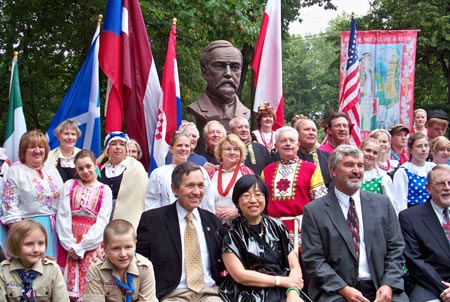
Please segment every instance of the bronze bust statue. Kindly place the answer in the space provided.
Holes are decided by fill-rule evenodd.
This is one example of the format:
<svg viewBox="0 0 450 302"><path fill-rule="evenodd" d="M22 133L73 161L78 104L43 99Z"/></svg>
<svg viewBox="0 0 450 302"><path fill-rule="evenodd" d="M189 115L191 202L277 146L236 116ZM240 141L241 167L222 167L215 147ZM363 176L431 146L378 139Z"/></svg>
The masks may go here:
<svg viewBox="0 0 450 302"><path fill-rule="evenodd" d="M250 110L243 105L236 94L240 82L242 62L243 58L241 52L229 42L225 40L218 40L210 43L202 52L200 62L202 75L207 83L206 91L202 93L198 100L188 106L186 111L195 117L198 129L203 129L207 122L213 120L218 120L229 132L229 121L236 116L241 116L249 120L251 115ZM203 137L199 141L197 149L200 153L204 151L204 142Z"/></svg>

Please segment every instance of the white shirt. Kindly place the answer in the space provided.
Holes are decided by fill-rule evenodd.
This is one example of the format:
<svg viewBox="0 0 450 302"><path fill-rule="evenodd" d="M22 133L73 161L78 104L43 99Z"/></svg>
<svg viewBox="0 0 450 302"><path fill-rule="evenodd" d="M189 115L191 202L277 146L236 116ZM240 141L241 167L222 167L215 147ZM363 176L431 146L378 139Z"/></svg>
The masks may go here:
<svg viewBox="0 0 450 302"><path fill-rule="evenodd" d="M394 200L393 200L397 214L408 207L408 187L409 181L407 173L404 169L399 168L395 173L393 179L393 184L395 189L394 196ZM425 162L425 166L418 166L410 162L405 162L402 166L412 173L422 177L426 177L428 173L435 165L435 163L429 162Z"/></svg>
<svg viewBox="0 0 450 302"><path fill-rule="evenodd" d="M439 206L432 200L430 200L432 207L438 219L440 224L445 232L445 231L443 227L443 220L444 216L443 214L444 208L443 208Z"/></svg>
<svg viewBox="0 0 450 302"><path fill-rule="evenodd" d="M389 198L395 209L395 204L393 203L394 197L394 188L393 183L391 178L387 173L387 172L377 168L375 168L371 170L365 170L364 173L364 182L367 182L372 180L375 178L382 177L381 182L381 193Z"/></svg>
<svg viewBox="0 0 450 302"><path fill-rule="evenodd" d="M164 165L153 170L148 180L145 198L145 210L159 208L171 204L177 199L174 195L171 186L172 181L171 180L172 173L176 166L173 164L167 164L169 165ZM200 167L204 177L204 195L200 207L213 213L215 213L214 194L209 176L204 168Z"/></svg>
<svg viewBox="0 0 450 302"><path fill-rule="evenodd" d="M358 273L358 280L372 280L370 269L368 263L367 255L365 246L364 227L362 216L362 212L360 195L360 191L355 192L352 196L347 195L341 192L335 187L335 193L340 205L343 214L346 219L349 209L350 203L348 198L352 197L355 203L355 207L358 219L359 224L360 244L359 262Z"/></svg>
<svg viewBox="0 0 450 302"><path fill-rule="evenodd" d="M193 217L193 222L195 226L200 246L204 276L205 288L211 287L215 286L215 282L211 274L209 253L203 228L200 215L197 208L192 211ZM186 275L185 262L185 250L184 235L187 223L185 218L188 212L186 209L184 209L177 201L176 206L180 230L181 239L182 247L182 272L180 282L176 289L187 289Z"/></svg>

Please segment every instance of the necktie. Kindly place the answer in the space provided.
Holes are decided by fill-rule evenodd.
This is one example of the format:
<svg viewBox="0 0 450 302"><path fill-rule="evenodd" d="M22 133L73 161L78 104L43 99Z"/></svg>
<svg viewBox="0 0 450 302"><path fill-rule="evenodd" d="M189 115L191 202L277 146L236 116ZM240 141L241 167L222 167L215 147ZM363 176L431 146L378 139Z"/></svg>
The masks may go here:
<svg viewBox="0 0 450 302"><path fill-rule="evenodd" d="M250 158L251 163L254 165L256 164L256 161L254 152L253 147L251 142L250 141L247 145L248 154Z"/></svg>
<svg viewBox="0 0 450 302"><path fill-rule="evenodd" d="M203 267L201 257L200 245L199 242L195 226L193 222L193 216L190 211L185 218L187 222L184 236L185 250L185 267L186 271L187 287L194 292L199 293L203 289L204 285L204 278Z"/></svg>
<svg viewBox="0 0 450 302"><path fill-rule="evenodd" d="M358 260L359 258L360 248L359 243L360 245L359 224L359 223L356 211L354 199L350 197L349 200L350 204L347 216L347 222L349 229L350 232L352 236L352 239L356 254Z"/></svg>
<svg viewBox="0 0 450 302"><path fill-rule="evenodd" d="M118 278L114 277L113 278L115 282L119 287L125 291L126 297L126 302L131 302L132 300L132 295L135 291L135 290L132 286L133 279L133 275L128 273L127 276L127 284L124 283L119 280Z"/></svg>
<svg viewBox="0 0 450 302"><path fill-rule="evenodd" d="M450 244L450 223L449 212L448 208L445 208L443 211L443 222L442 220L444 230L448 240Z"/></svg>
<svg viewBox="0 0 450 302"><path fill-rule="evenodd" d="M23 269L18 269L17 271L22 281L23 287L22 286L21 297L20 302L34 302L35 300L35 293L32 286L33 286L33 282L35 278L36 278L38 273L36 271L32 270L31 270L27 272Z"/></svg>

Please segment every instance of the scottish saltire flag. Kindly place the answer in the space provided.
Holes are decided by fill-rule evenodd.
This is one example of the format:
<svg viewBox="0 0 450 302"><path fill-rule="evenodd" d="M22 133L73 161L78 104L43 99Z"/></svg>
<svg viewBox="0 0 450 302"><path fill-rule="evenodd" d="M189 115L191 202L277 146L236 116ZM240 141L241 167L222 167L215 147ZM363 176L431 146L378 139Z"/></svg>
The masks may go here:
<svg viewBox="0 0 450 302"><path fill-rule="evenodd" d="M361 143L360 124L359 105L360 83L360 79L358 53L356 31L356 24L353 16L352 15L350 33L350 41L349 39L344 82L339 101L339 110L347 114L350 120L352 126L351 137L351 142L359 147Z"/></svg>
<svg viewBox="0 0 450 302"><path fill-rule="evenodd" d="M46 134L49 140L50 150L59 146L59 141L54 135L54 130L63 120L70 119L75 120L82 133L82 136L77 140L76 147L91 150L98 157L101 152L101 133L100 110L99 68L98 59L99 45L100 21L95 33L86 59L58 109L52 121Z"/></svg>
<svg viewBox="0 0 450 302"><path fill-rule="evenodd" d="M257 112L261 103L270 103L276 111L277 117L274 125L274 129L278 129L284 125L284 99L282 87L282 56L281 33L281 0L268 0L266 6L252 64L252 68L254 72L255 99L254 100L253 111Z"/></svg>
<svg viewBox="0 0 450 302"><path fill-rule="evenodd" d="M99 55L100 66L108 78L107 100L105 110L105 129L107 133L114 131L122 131L124 119L126 124L126 131L130 138L137 140L144 152L141 161L145 167L149 167L149 155L155 129L158 107L161 94L161 87L152 54L147 32L138 0L109 0L107 6L104 25L100 36L101 44Z"/></svg>
<svg viewBox="0 0 450 302"><path fill-rule="evenodd" d="M22 102L20 89L18 65L17 60L18 53L14 51L14 57L12 63L9 96L9 105L4 137L4 143L3 147L7 150L5 152L11 163L18 161L20 160L18 154L20 138L27 130L22 106Z"/></svg>
<svg viewBox="0 0 450 302"><path fill-rule="evenodd" d="M181 103L179 83L178 72L176 57L176 19L173 19L172 28L169 37L162 82L162 96L160 100L158 111L158 115L153 144L153 152L151 153L150 172L154 169L165 164L165 159L168 152L171 137L181 123Z"/></svg>

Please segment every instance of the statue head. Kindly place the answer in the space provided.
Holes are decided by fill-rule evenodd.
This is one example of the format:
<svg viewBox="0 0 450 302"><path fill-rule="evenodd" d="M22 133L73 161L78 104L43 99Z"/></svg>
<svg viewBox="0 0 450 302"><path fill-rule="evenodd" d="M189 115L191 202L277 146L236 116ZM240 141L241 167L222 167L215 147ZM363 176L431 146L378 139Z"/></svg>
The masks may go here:
<svg viewBox="0 0 450 302"><path fill-rule="evenodd" d="M216 100L226 103L232 103L235 99L237 88L238 90L241 74L241 70L243 59L241 52L229 42L225 40L218 40L212 42L203 50L200 61L202 76L207 82L207 93Z"/></svg>

